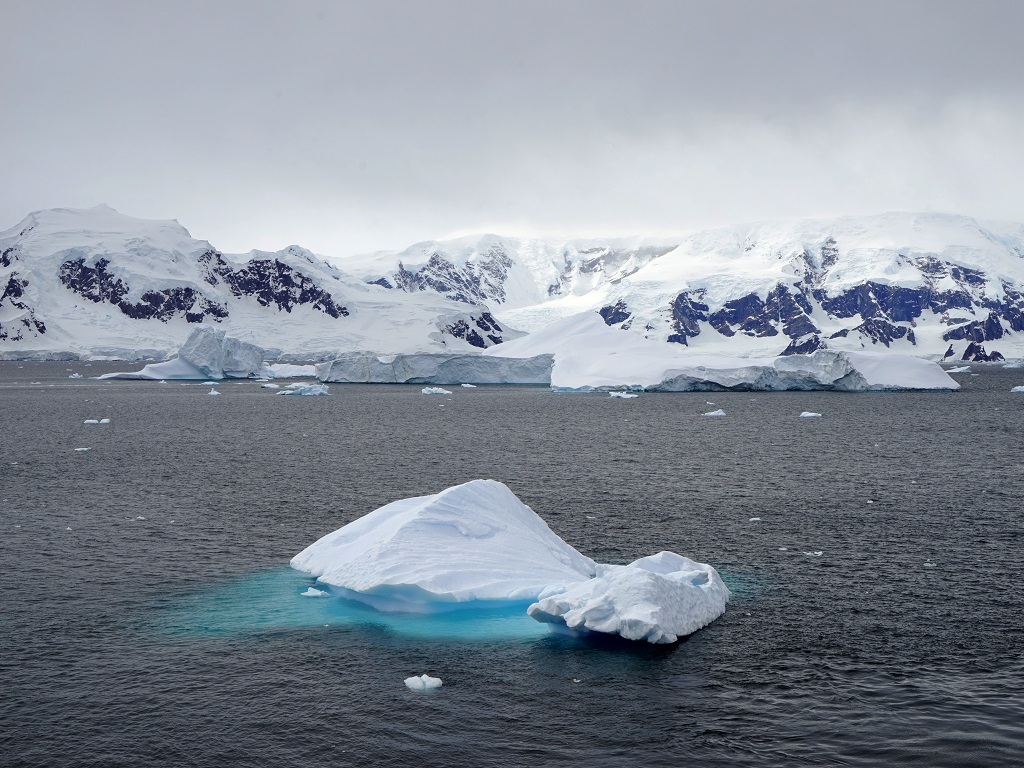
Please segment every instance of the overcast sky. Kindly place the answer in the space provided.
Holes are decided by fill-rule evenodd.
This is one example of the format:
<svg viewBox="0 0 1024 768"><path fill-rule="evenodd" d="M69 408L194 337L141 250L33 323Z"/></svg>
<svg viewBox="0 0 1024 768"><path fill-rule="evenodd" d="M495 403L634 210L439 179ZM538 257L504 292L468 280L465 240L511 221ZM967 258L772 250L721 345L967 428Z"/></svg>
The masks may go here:
<svg viewBox="0 0 1024 768"><path fill-rule="evenodd" d="M484 230L510 234L662 234L751 220L911 210L942 210L1024 221L1024 2L867 1L535 2L417 2L93 1L0 0L0 230L13 226L32 209L108 204L131 216L174 218L224 251L278 249L294 242L330 256L406 245L459 232Z"/></svg>

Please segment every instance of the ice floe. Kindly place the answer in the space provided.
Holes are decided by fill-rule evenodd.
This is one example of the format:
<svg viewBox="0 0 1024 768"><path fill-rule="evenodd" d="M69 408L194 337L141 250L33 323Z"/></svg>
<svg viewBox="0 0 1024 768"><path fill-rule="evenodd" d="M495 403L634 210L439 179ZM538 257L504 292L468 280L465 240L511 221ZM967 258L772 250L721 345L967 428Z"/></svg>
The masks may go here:
<svg viewBox="0 0 1024 768"><path fill-rule="evenodd" d="M211 389L208 394L208 395L215 396L222 394L221 393L215 389Z"/></svg>
<svg viewBox="0 0 1024 768"><path fill-rule="evenodd" d="M263 384L262 383L261 388L272 389L279 389L281 385L270 383L266 383L268 384Z"/></svg>
<svg viewBox="0 0 1024 768"><path fill-rule="evenodd" d="M434 494L392 502L319 539L292 559L292 567L312 575L332 592L386 611L435 612L492 601L529 602L528 615L566 631L611 633L654 643L669 643L707 624L724 611L729 593L714 568L667 551L641 559L627 566L599 565L559 538L536 513L517 498L505 485L493 480L475 480Z"/></svg>
<svg viewBox="0 0 1024 768"><path fill-rule="evenodd" d="M713 411L704 413L701 415L708 417L722 417L726 416L725 410L720 409Z"/></svg>
<svg viewBox="0 0 1024 768"><path fill-rule="evenodd" d="M100 424L99 420L95 419L87 419L83 421L83 424Z"/></svg>
<svg viewBox="0 0 1024 768"><path fill-rule="evenodd" d="M289 385L289 388L277 393L281 395L310 396L326 396L330 394L328 386L324 384L313 384L301 385Z"/></svg>
<svg viewBox="0 0 1024 768"><path fill-rule="evenodd" d="M461 386L459 387L466 388L475 388L478 386L474 384L464 383L463 383L459 385Z"/></svg>
<svg viewBox="0 0 1024 768"><path fill-rule="evenodd" d="M83 378L81 374L75 373L73 373L67 377L70 379L79 379Z"/></svg>
<svg viewBox="0 0 1024 768"><path fill-rule="evenodd" d="M440 387L426 387L421 390L421 394L428 395L448 395L453 393L448 390L444 389Z"/></svg>
<svg viewBox="0 0 1024 768"><path fill-rule="evenodd" d="M307 590L301 593L301 596L312 597L321 597L330 594L326 591L317 589L311 586L307 588Z"/></svg>
<svg viewBox="0 0 1024 768"><path fill-rule="evenodd" d="M404 683L410 690L419 691L431 690L441 688L443 684L442 679L423 674L419 676L413 676L405 679Z"/></svg>
<svg viewBox="0 0 1024 768"><path fill-rule="evenodd" d="M609 392L609 396L613 398L628 399L636 398L639 396L634 393L614 391Z"/></svg>
<svg viewBox="0 0 1024 768"><path fill-rule="evenodd" d="M959 366L951 368L945 370L947 374L960 373L971 373L971 366Z"/></svg>
<svg viewBox="0 0 1024 768"><path fill-rule="evenodd" d="M805 411L799 414L799 418L817 418L821 417L821 413Z"/></svg>
<svg viewBox="0 0 1024 768"><path fill-rule="evenodd" d="M1013 393L1024 393L1024 386L1016 386L1012 388L1011 388L1010 392Z"/></svg>

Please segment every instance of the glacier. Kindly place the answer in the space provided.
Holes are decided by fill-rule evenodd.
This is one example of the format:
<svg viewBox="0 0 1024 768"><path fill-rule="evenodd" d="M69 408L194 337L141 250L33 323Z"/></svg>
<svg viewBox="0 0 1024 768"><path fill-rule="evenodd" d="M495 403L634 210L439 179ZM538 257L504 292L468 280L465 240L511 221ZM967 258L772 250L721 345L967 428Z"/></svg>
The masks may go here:
<svg viewBox="0 0 1024 768"><path fill-rule="evenodd" d="M317 584L344 598L355 600L387 612L431 613L488 604L521 603L530 617L566 632L615 634L652 643L671 643L722 615L730 594L713 567L666 551L625 566L600 565L559 538L534 511L520 501L505 484L492 480L474 480L434 494L395 501L377 509L314 542L291 560L292 568L316 576Z"/></svg>
<svg viewBox="0 0 1024 768"><path fill-rule="evenodd" d="M353 352L317 365L317 376L320 381L336 383L398 383L439 385L484 384L545 385L551 384L552 355L546 354L507 357L490 357L477 354L455 354L431 353L386 355L367 352Z"/></svg>
<svg viewBox="0 0 1024 768"><path fill-rule="evenodd" d="M697 354L683 346L657 342L608 326L598 313L585 312L554 322L539 331L482 352L483 357L515 358L550 354L555 359L550 378L553 389L565 391L635 388L662 392L740 390L747 391L820 390L857 391L902 390L955 390L960 386L935 362L903 354L824 350L772 358L741 358Z"/></svg>

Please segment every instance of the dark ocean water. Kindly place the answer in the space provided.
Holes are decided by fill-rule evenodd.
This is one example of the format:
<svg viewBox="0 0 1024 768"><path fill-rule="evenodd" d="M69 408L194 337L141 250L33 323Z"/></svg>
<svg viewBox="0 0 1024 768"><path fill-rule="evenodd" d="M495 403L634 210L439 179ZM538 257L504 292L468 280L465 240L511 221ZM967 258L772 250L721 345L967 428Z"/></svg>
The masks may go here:
<svg viewBox="0 0 1024 768"><path fill-rule="evenodd" d="M321 766L715 765L1020 766L1024 749L1024 396L1008 390L1024 382L1024 371L977 366L958 394L743 393L647 394L631 401L522 388L456 389L450 397L424 397L415 386L333 386L328 398L281 398L251 382L222 382L213 398L205 386L66 378L70 368L89 377L118 364L0 363L0 764L79 766ZM310 580L286 567L291 556L325 533L393 499L434 492L477 477L502 480L572 545L598 560L620 563L667 548L717 566L735 594L724 616L676 647L588 643L554 635L517 613L438 619L391 617L331 600L298 597ZM444 678L444 688L427 695L408 692L402 678L424 672ZM725 419L702 418L708 400L727 411ZM111 425L82 425L86 418L111 418ZM796 418L804 409L823 413L820 419Z"/></svg>

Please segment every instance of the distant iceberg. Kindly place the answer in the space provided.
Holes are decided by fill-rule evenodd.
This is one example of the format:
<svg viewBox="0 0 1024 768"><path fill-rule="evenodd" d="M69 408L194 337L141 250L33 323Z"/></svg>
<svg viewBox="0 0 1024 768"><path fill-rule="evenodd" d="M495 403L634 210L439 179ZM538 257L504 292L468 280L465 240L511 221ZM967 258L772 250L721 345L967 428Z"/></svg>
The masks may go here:
<svg viewBox="0 0 1024 768"><path fill-rule="evenodd" d="M1013 393L1024 393L1024 386L1016 386L1012 388L1011 388L1010 392Z"/></svg>
<svg viewBox="0 0 1024 768"><path fill-rule="evenodd" d="M440 387L424 387L421 391L422 394L427 395L449 395L453 393L449 390L447 390Z"/></svg>
<svg viewBox="0 0 1024 768"><path fill-rule="evenodd" d="M263 368L265 351L260 347L226 335L224 330L205 325L194 329L178 352L178 356L164 362L148 364L139 371L103 374L99 379L196 380L235 378L246 378L258 374Z"/></svg>
<svg viewBox="0 0 1024 768"><path fill-rule="evenodd" d="M553 358L549 355L500 357L489 357L479 354L448 354L424 353L381 355L369 352L355 352L343 355L317 366L317 377L324 382L349 383L401 383L438 385L483 384L550 385Z"/></svg>
<svg viewBox="0 0 1024 768"><path fill-rule="evenodd" d="M799 418L816 418L821 417L821 413L805 411L799 414Z"/></svg>
<svg viewBox="0 0 1024 768"><path fill-rule="evenodd" d="M733 390L746 391L825 390L845 391L916 390L954 390L960 387L937 363L907 355L823 350L804 355L792 355L773 358L731 358L697 354L680 345L657 342L606 325L598 313L585 312L555 322L535 333L485 350L485 357L517 358L548 354L555 356L551 379L552 388L565 391L616 390L627 388L672 392Z"/></svg>
<svg viewBox="0 0 1024 768"><path fill-rule="evenodd" d="M724 612L729 593L714 568L666 551L626 566L599 565L559 538L536 513L517 498L505 485L493 480L475 480L435 494L396 501L378 509L319 539L292 559L292 568L311 574L334 593L388 611L429 613L495 601L521 602L531 617L570 632L602 632L654 643L668 643L705 625Z"/></svg>
<svg viewBox="0 0 1024 768"><path fill-rule="evenodd" d="M277 393L279 395L290 396L326 396L330 394L327 385L319 384L307 384L309 385L290 386L286 389Z"/></svg>

